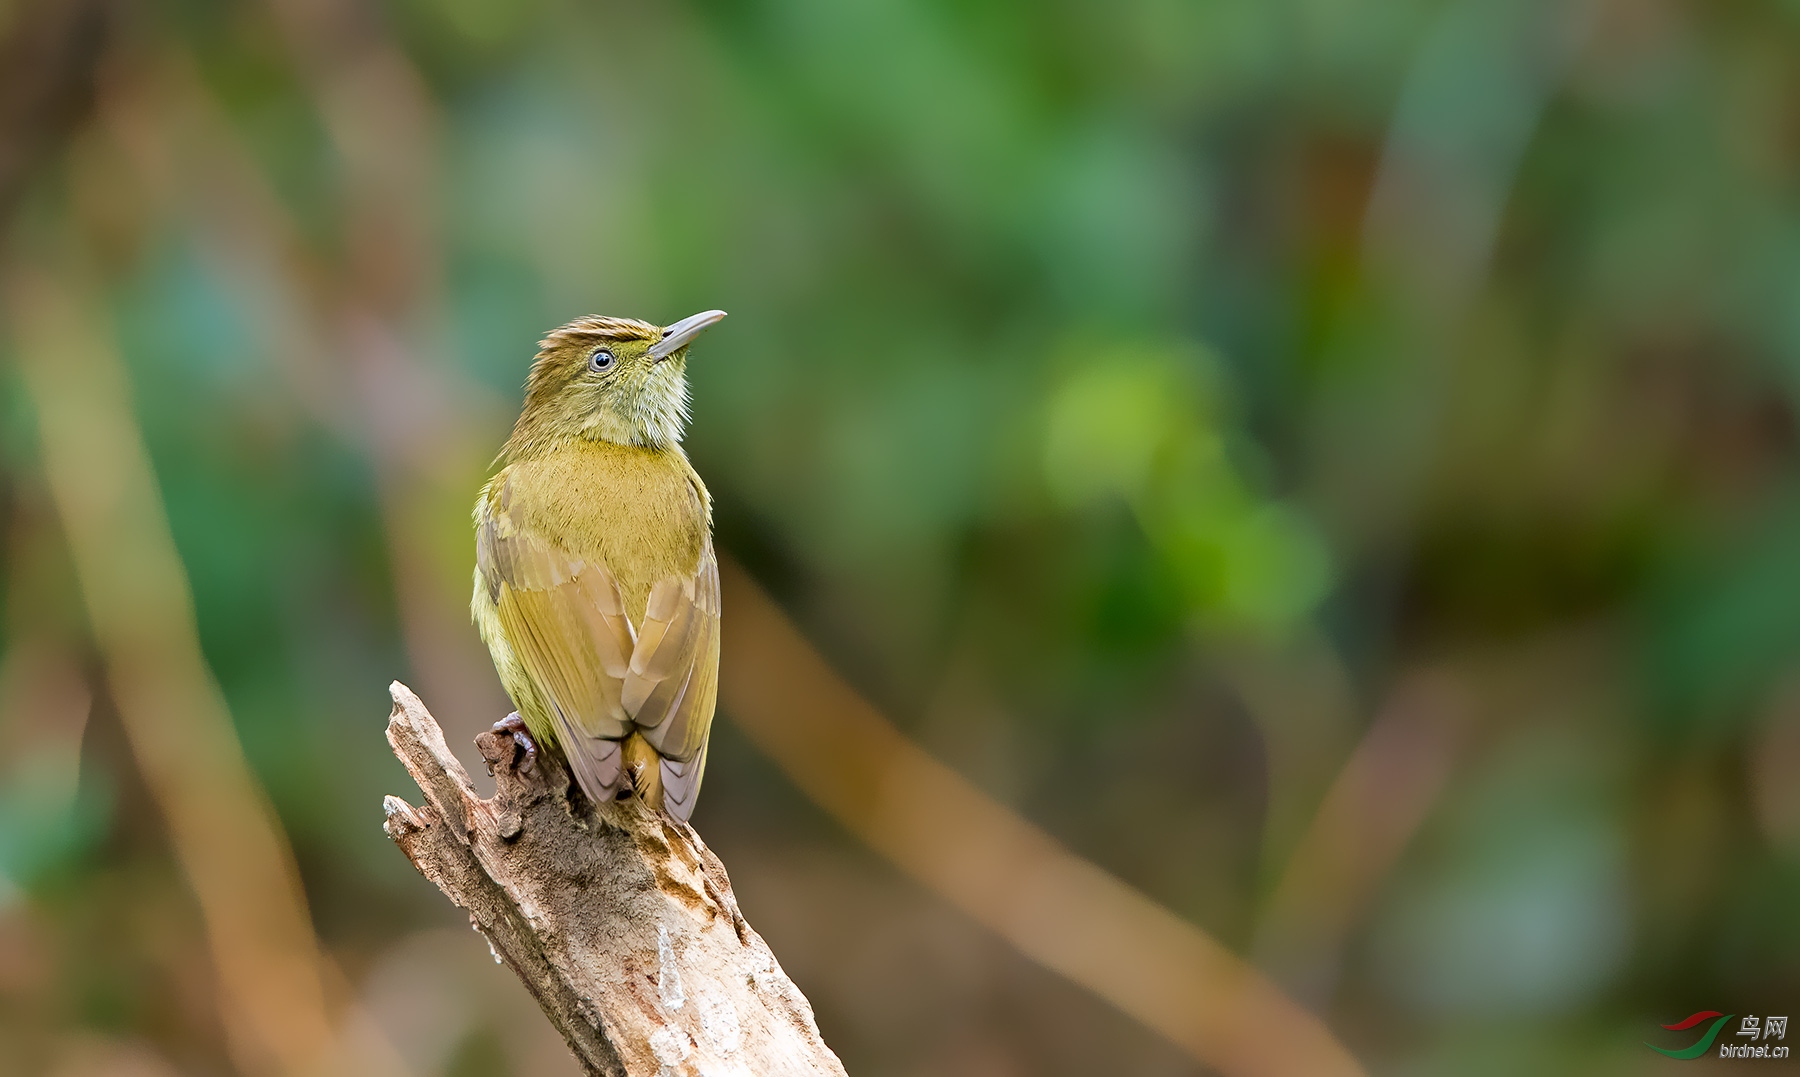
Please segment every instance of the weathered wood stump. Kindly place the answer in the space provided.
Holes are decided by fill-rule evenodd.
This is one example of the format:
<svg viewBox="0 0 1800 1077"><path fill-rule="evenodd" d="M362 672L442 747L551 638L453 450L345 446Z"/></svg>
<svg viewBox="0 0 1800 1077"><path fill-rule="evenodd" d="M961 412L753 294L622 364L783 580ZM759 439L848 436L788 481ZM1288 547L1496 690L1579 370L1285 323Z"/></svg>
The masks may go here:
<svg viewBox="0 0 1800 1077"><path fill-rule="evenodd" d="M631 800L596 806L582 798L561 764L544 752L527 762L508 736L486 732L475 740L498 781L495 797L480 800L425 706L410 690L396 681L387 739L425 795L420 808L391 795L385 799L386 831L417 868L460 908L528 988L588 1073L622 1077L843 1075L844 1069L817 1029L810 1005L741 913L723 865L691 828Z"/></svg>

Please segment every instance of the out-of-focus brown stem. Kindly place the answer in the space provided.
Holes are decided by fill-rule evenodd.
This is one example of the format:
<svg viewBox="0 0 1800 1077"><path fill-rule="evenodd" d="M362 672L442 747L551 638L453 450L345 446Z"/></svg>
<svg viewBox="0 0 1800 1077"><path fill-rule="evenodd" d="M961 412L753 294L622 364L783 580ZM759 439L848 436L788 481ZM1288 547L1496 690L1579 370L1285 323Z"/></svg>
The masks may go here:
<svg viewBox="0 0 1800 1077"><path fill-rule="evenodd" d="M29 178L84 115L91 100L94 73L105 42L115 4L110 0L42 0L35 3L11 5L4 40L0 40L0 225L5 222Z"/></svg>
<svg viewBox="0 0 1800 1077"><path fill-rule="evenodd" d="M341 1073L321 984L321 963L294 860L267 800L248 768L223 698L200 649L192 599L132 408L124 370L104 331L101 309L63 281L13 265L5 274L4 297L26 389L35 408L44 472L71 550L91 626L105 663L107 682L135 757L169 827L175 851L199 901L217 978L222 1013L235 1063L248 1074Z"/></svg>
<svg viewBox="0 0 1800 1077"><path fill-rule="evenodd" d="M1304 997L1324 996L1332 984L1343 944L1359 915L1435 805L1449 777L1470 706L1462 687L1448 672L1418 673L1402 681L1336 778L1269 899L1258 928L1257 953L1259 963Z"/></svg>
<svg viewBox="0 0 1800 1077"><path fill-rule="evenodd" d="M955 772L914 745L835 674L742 568L727 560L720 566L730 634L723 650L722 701L724 708L805 792L877 851L1034 960L1082 985L1229 1077L1348 1077L1364 1070L1318 1018L1289 999L1266 977L1194 926L1069 850L1036 826L987 797Z"/></svg>

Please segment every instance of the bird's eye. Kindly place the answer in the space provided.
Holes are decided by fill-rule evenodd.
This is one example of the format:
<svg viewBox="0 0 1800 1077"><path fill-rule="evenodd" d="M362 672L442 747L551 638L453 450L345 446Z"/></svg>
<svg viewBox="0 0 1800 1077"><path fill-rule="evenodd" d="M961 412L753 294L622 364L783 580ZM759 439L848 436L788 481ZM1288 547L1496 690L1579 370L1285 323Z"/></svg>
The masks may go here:
<svg viewBox="0 0 1800 1077"><path fill-rule="evenodd" d="M590 369L594 371L604 371L613 365L615 358L612 352L604 347L596 350L590 355L589 364Z"/></svg>

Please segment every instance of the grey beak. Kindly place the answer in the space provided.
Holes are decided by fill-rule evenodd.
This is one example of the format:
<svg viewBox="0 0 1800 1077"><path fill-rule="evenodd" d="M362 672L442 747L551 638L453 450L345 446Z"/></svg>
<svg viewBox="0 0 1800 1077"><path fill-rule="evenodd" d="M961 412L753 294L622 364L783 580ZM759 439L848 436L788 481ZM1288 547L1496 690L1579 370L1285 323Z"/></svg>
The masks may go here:
<svg viewBox="0 0 1800 1077"><path fill-rule="evenodd" d="M727 316L723 310L709 310L683 319L667 327L663 338L649 348L646 354L654 360L660 360L672 354L687 344L706 329Z"/></svg>

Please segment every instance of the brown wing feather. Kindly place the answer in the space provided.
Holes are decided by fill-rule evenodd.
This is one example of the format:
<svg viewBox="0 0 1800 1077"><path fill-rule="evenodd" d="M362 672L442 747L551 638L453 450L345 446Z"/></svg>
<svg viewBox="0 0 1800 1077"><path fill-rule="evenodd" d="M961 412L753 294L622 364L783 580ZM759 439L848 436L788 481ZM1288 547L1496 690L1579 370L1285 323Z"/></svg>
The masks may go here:
<svg viewBox="0 0 1800 1077"><path fill-rule="evenodd" d="M576 557L516 524L506 512L506 492L503 487L478 528L477 562L507 642L548 713L534 716L551 726L585 792L594 800L610 799L617 792L621 771L619 740L630 732L629 714L621 698L636 642L618 583L605 564ZM515 696L514 702L523 709L531 704Z"/></svg>
<svg viewBox="0 0 1800 1077"><path fill-rule="evenodd" d="M693 577L662 579L652 587L640 627L633 631L618 581L600 560L579 558L514 523L506 511L508 490L502 485L478 528L477 561L507 641L549 712L546 716L585 791L596 801L616 796L621 778L620 741L636 727L660 756L666 808L684 820L691 814L704 770L706 740L716 703L720 605L716 555L708 538Z"/></svg>
<svg viewBox="0 0 1800 1077"><path fill-rule="evenodd" d="M716 703L721 611L716 558L709 539L694 577L685 581L663 580L653 588L621 699L645 738L661 754L665 804L678 817L686 820L692 809L704 769L705 746Z"/></svg>

